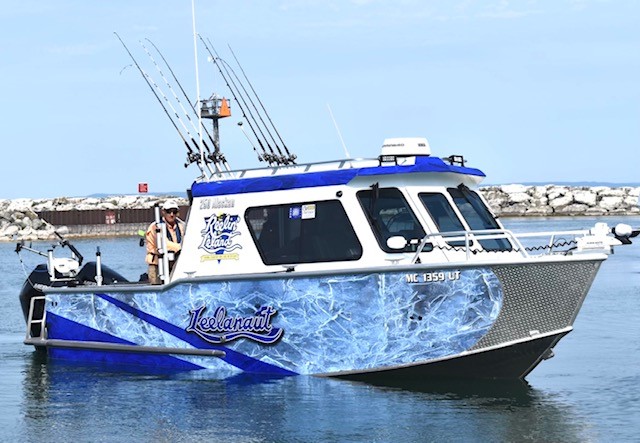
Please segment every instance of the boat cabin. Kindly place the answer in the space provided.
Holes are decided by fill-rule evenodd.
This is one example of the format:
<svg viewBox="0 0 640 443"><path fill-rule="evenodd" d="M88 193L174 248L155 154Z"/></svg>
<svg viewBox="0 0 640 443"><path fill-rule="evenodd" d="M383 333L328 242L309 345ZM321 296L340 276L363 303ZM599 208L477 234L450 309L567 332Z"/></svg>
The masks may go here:
<svg viewBox="0 0 640 443"><path fill-rule="evenodd" d="M381 154L377 159L346 160L312 164L283 166L230 172L194 183L191 190L193 200L182 252L171 279L223 275L376 267L399 263L408 264L417 261L439 263L465 260L471 251L512 251L512 243L505 238L489 238L475 241L463 232L502 229L481 195L472 190L485 176L480 170L464 166L464 160L459 156L444 158L432 157L426 138L386 139ZM421 246L426 234L433 235Z"/></svg>

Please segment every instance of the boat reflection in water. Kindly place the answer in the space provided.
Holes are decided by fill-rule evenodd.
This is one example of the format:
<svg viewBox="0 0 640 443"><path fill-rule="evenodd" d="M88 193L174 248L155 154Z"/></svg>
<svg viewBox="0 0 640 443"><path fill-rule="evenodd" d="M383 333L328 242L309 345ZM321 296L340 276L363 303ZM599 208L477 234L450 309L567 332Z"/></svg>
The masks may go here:
<svg viewBox="0 0 640 443"><path fill-rule="evenodd" d="M393 436L405 441L414 441L418 435L425 440L440 439L463 441L476 440L480 434L485 441L584 441L593 438L592 431L574 407L519 380L466 380L403 383L398 386L383 386L317 377L272 377L243 373L224 380L208 380L198 371L167 376L135 374L58 361L51 362L36 358L26 363L22 405L24 421L22 428L28 441L50 441L71 435L81 441L92 441L98 436L113 435L114 426L118 428L118 439L153 439L177 441L223 434L228 441L316 441L319 437L342 440L387 440Z"/></svg>

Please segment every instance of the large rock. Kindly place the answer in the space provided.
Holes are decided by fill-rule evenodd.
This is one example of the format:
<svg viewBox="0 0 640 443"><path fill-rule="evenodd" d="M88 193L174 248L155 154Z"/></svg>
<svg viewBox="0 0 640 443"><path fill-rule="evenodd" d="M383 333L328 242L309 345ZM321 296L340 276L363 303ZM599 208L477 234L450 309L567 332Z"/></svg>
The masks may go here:
<svg viewBox="0 0 640 443"><path fill-rule="evenodd" d="M33 205L33 200L29 199L21 198L23 199L18 199L12 200L5 210L11 212L23 212L30 209Z"/></svg>
<svg viewBox="0 0 640 443"><path fill-rule="evenodd" d="M597 197L596 193L592 192L589 190L580 190L572 192L575 203L584 204L590 207L595 206L596 204Z"/></svg>
<svg viewBox="0 0 640 443"><path fill-rule="evenodd" d="M530 201L532 197L527 193L525 192L515 192L517 193L508 194L508 198L511 203L515 203L516 204L528 202Z"/></svg>
<svg viewBox="0 0 640 443"><path fill-rule="evenodd" d="M38 218L35 218L31 223L31 227L35 230L39 230L44 227L46 226L45 222Z"/></svg>
<svg viewBox="0 0 640 443"><path fill-rule="evenodd" d="M569 191L570 190L566 187L562 186L558 186L552 185L547 191L547 196L549 200L550 201L551 201L558 198L558 197L565 196Z"/></svg>
<svg viewBox="0 0 640 443"><path fill-rule="evenodd" d="M508 203L508 195L504 193L498 189L494 188L487 188L483 193L483 195L488 202L489 202L492 207L498 208L503 206Z"/></svg>
<svg viewBox="0 0 640 443"><path fill-rule="evenodd" d="M530 188L528 192L536 199L540 199L545 198L543 199L548 200L547 195L548 190L548 186L534 186Z"/></svg>
<svg viewBox="0 0 640 443"><path fill-rule="evenodd" d="M36 212L43 212L50 211L54 210L54 202L51 200L46 200L42 201L39 201L34 204L32 209Z"/></svg>
<svg viewBox="0 0 640 443"><path fill-rule="evenodd" d="M563 195L561 196L557 196L557 197L553 199L549 196L549 206L550 206L555 209L556 208L567 206L573 202L573 196L571 195Z"/></svg>
<svg viewBox="0 0 640 443"><path fill-rule="evenodd" d="M124 196L119 198L119 206L127 208L134 207L135 203L137 202L138 198L137 196Z"/></svg>
<svg viewBox="0 0 640 443"><path fill-rule="evenodd" d="M10 213L10 218L8 219L15 223L21 220L25 217L25 214L21 212L17 211Z"/></svg>
<svg viewBox="0 0 640 443"><path fill-rule="evenodd" d="M506 216L520 216L526 213L529 206L522 203L511 205L502 208L499 215Z"/></svg>
<svg viewBox="0 0 640 443"><path fill-rule="evenodd" d="M0 234L2 237L6 237L11 238L18 233L20 229L19 227L14 225L9 225L11 226L6 227Z"/></svg>
<svg viewBox="0 0 640 443"><path fill-rule="evenodd" d="M629 188L610 188L606 187L608 188L604 188L598 192L599 197L600 196L609 196L624 197L628 192Z"/></svg>
<svg viewBox="0 0 640 443"><path fill-rule="evenodd" d="M622 196L606 196L601 198L599 202L599 206L610 211L616 210L616 212L620 209L624 201L624 197Z"/></svg>
<svg viewBox="0 0 640 443"><path fill-rule="evenodd" d="M509 194L522 193L526 193L528 188L527 186L519 184L513 184L511 185L504 185L500 186L500 190L505 193Z"/></svg>

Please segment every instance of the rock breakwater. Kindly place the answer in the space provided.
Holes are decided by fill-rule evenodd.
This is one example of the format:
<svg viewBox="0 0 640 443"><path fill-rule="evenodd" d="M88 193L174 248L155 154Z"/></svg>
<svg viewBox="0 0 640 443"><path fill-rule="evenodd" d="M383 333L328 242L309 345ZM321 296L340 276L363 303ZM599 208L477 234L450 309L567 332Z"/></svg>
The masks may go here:
<svg viewBox="0 0 640 443"><path fill-rule="evenodd" d="M480 190L496 215L504 217L519 216L595 216L618 215L640 215L638 204L640 187L576 187L552 185L532 186L514 184L508 185L482 187ZM173 196L141 196L131 195L99 198L89 197L68 198L0 200L0 241L32 240L48 240L54 238L54 227L42 219L39 214L54 211L115 211L127 209L149 209L169 198L176 200L180 206L188 205L187 199ZM89 227L57 226L58 232L69 237L88 236L133 235L152 220L142 223L131 223L126 226L120 223L110 224L94 224Z"/></svg>
<svg viewBox="0 0 640 443"><path fill-rule="evenodd" d="M496 215L505 217L514 216L595 216L618 215L640 215L640 207L638 207L638 198L640 194L640 187L620 187L616 188L603 186L591 187L575 187L552 185L536 186L514 185L490 186L481 188L481 192L487 200Z"/></svg>
<svg viewBox="0 0 640 443"><path fill-rule="evenodd" d="M130 224L121 227L119 223L111 224L92 225L89 230L87 226L53 226L41 218L39 214L60 211L114 211L128 209L150 209L170 198L182 206L188 205L188 201L183 198L172 196L140 196L130 195L99 198L89 197L84 198L80 197L70 198L63 197L50 199L30 199L0 200L0 241L24 240L29 241L54 239L56 229L60 234L71 237L127 235L135 235L138 230L153 220L149 220L141 224Z"/></svg>

